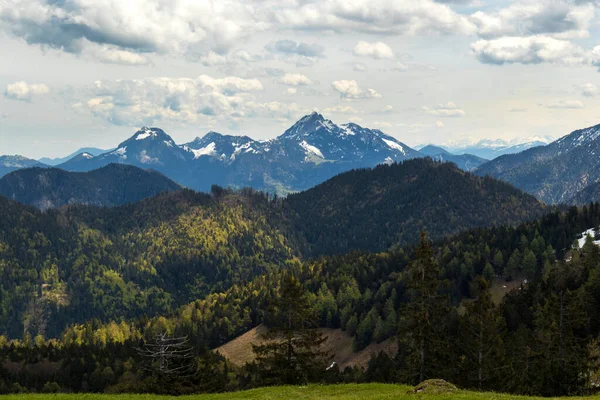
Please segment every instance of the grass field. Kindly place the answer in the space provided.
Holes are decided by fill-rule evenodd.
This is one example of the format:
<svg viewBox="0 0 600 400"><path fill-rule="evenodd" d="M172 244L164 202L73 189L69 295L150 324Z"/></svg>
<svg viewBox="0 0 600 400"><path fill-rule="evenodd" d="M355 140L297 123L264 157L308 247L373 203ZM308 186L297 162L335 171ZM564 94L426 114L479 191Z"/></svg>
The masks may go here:
<svg viewBox="0 0 600 400"><path fill-rule="evenodd" d="M0 396L2 400L97 400L153 400L170 399L193 400L227 400L231 399L272 400L279 399L292 400L296 399L307 400L327 399L332 400L342 400L349 399L354 400L397 399L438 399L442 400L449 399L468 400L475 399L479 400L490 399L524 399L531 400L543 398L523 397L490 393L479 393L463 391L447 394L408 394L411 388L407 386L382 384L361 384L357 385L342 385L320 386L316 385L307 387L282 387L264 388L241 392L210 395L201 395L176 397L145 395L107 395L85 394L68 395L64 394L50 395L16 395ZM600 400L600 395L591 397L573 397L568 399L577 399Z"/></svg>

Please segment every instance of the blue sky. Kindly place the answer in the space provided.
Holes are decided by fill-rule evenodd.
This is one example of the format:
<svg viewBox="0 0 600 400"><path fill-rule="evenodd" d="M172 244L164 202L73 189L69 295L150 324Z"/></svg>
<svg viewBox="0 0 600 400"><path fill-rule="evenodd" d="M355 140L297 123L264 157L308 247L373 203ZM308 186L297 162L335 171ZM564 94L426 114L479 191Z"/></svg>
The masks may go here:
<svg viewBox="0 0 600 400"><path fill-rule="evenodd" d="M597 1L573 0L321 0L230 0L224 1L168 0L0 0L0 45L3 55L0 71L0 153L36 157L65 155L83 146L113 147L144 125L161 127L181 144L212 130L267 139L278 135L301 116L316 109L337 123L352 121L368 127L377 127L410 145L433 142L440 144L481 139L514 139L539 136L556 138L576 129L600 123L600 52Z"/></svg>

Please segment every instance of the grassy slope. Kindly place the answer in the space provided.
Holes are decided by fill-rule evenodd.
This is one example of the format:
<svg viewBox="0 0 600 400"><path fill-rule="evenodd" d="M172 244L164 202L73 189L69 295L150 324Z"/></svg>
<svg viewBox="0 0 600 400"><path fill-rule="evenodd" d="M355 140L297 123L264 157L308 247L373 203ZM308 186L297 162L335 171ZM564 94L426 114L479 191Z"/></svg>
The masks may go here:
<svg viewBox="0 0 600 400"><path fill-rule="evenodd" d="M341 385L321 386L315 385L304 388L296 387L282 387L264 388L241 392L210 395L184 396L176 398L182 400L229 400L244 399L267 400L284 399L288 400L299 399L305 400L318 399L350 399L354 400L385 399L430 399L441 400L452 399L467 400L476 399L487 400L500 399L504 400L513 399L524 399L533 400L542 398L525 397L488 393L461 392L442 395L421 394L417 395L407 393L411 388L407 386L379 384L362 384L358 385ZM171 398L166 396L140 395L121 395L117 396L107 395L81 395L13 395L2 397L2 400L80 400L157 400ZM573 397L568 399L577 399L600 400L600 396L592 397Z"/></svg>

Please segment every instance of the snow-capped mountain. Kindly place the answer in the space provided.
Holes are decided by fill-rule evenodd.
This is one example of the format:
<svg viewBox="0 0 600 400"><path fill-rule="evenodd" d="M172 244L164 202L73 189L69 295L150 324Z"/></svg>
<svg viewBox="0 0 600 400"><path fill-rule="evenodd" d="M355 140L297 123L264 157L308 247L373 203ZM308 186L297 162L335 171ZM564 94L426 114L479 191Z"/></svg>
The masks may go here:
<svg viewBox="0 0 600 400"><path fill-rule="evenodd" d="M39 167L48 167L48 166L36 160L31 159L18 155L5 155L0 157L0 177L1 177L13 171L26 168Z"/></svg>
<svg viewBox="0 0 600 400"><path fill-rule="evenodd" d="M507 181L521 189L535 195L540 199L548 203L558 203L568 201L578 192L589 185L600 181L600 164L597 159L600 154L600 125L575 131L547 145L529 149L517 154L503 156L481 166L476 172L481 175L490 175Z"/></svg>
<svg viewBox="0 0 600 400"><path fill-rule="evenodd" d="M506 154L515 154L533 147L543 146L551 142L551 139L547 137L530 137L526 138L521 138L508 141L501 139L468 139L460 141L447 142L444 146L448 151L454 154L471 154L486 159L491 160Z"/></svg>
<svg viewBox="0 0 600 400"><path fill-rule="evenodd" d="M423 156L418 152L379 130L373 130L354 124L337 125L316 112L302 118L280 136L268 141L259 141L246 136L232 136L211 132L188 143L177 145L172 138L159 128L144 127L111 151L95 156L88 153L80 154L57 167L71 171L89 171L113 163L123 163L157 170L185 186L199 190L208 190L212 184L237 187L250 186L255 188L285 193L309 188L339 173L353 168L368 167L383 163L397 162Z"/></svg>

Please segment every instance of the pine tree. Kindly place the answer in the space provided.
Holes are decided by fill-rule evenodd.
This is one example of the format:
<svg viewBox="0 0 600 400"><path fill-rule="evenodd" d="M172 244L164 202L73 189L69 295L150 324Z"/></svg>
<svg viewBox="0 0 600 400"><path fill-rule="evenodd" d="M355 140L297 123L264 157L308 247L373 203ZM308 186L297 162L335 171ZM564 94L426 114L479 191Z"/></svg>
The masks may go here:
<svg viewBox="0 0 600 400"><path fill-rule="evenodd" d="M261 345L252 345L261 378L265 384L303 384L318 379L327 366L328 354L322 347L326 339L319 331L316 321L316 313L311 304L309 294L294 276L288 274L283 277L277 294L272 303L269 330L264 336L265 343Z"/></svg>
<svg viewBox="0 0 600 400"><path fill-rule="evenodd" d="M492 387L499 375L499 367L503 361L503 352L502 333L505 327L504 321L499 313L492 300L488 282L481 277L477 277L474 282L476 298L471 302L465 304L466 312L461 321L462 330L461 346L464 357L464 367L468 386L475 386L481 389Z"/></svg>
<svg viewBox="0 0 600 400"><path fill-rule="evenodd" d="M403 360L404 369L402 373L405 381L413 383L436 377L441 377L444 368L442 360L449 348L448 343L451 339L445 331L447 327L447 318L449 314L449 302L447 297L439 294L441 283L439 277L439 267L435 259L429 242L425 233L422 231L419 245L416 250L414 259L410 264L407 277L407 288L411 299L401 314L402 318L400 325L399 336L400 356Z"/></svg>

